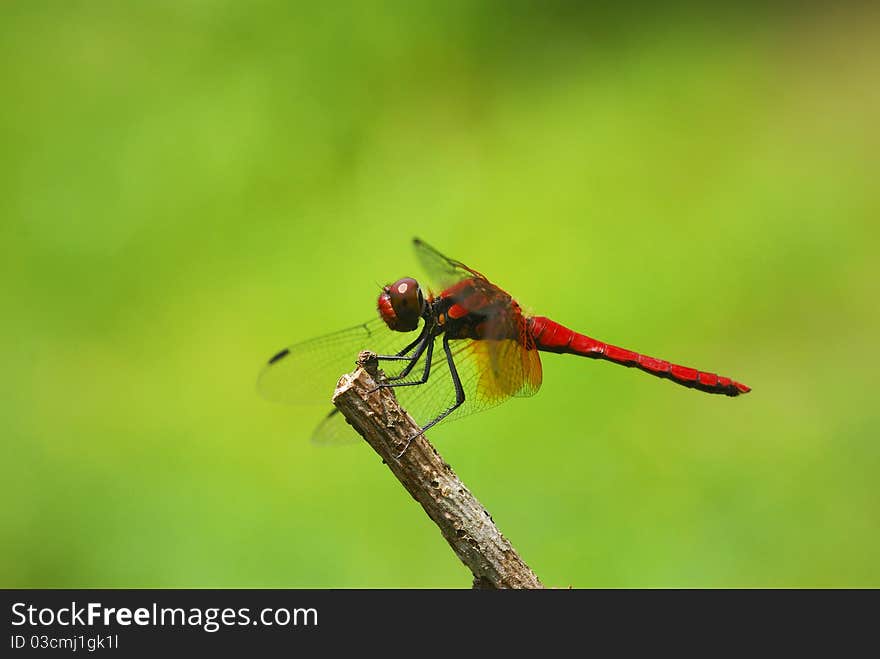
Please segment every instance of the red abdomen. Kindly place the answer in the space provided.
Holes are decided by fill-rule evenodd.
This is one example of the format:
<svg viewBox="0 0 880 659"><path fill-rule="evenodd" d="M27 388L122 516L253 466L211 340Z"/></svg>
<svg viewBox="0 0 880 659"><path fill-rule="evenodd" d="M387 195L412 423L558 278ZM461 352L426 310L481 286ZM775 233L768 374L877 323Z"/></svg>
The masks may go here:
<svg viewBox="0 0 880 659"><path fill-rule="evenodd" d="M709 393L736 396L750 392L750 387L726 377L675 364L610 345L576 332L545 317L528 317L527 324L538 350L563 354L571 354L610 361L629 367L635 367L654 376L669 379L683 386L696 389Z"/></svg>

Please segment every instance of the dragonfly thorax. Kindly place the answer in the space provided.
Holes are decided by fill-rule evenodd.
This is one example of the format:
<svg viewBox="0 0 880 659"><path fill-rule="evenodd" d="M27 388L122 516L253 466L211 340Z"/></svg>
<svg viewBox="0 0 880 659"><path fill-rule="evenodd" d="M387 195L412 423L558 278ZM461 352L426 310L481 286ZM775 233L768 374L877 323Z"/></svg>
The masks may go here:
<svg viewBox="0 0 880 659"><path fill-rule="evenodd" d="M426 308L425 299L417 281L413 278L401 278L390 285L384 286L378 300L377 305L380 316L389 328L395 331L406 332L415 330Z"/></svg>

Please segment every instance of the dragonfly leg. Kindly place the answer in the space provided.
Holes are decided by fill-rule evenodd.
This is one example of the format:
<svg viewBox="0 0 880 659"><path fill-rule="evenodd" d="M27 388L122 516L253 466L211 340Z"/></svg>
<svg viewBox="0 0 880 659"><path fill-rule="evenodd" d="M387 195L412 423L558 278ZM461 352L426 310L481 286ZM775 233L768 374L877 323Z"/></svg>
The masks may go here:
<svg viewBox="0 0 880 659"><path fill-rule="evenodd" d="M409 438L403 449L396 457L399 460L406 452L413 441L418 437L424 434L427 430L441 421L463 404L465 400L465 394L453 357L449 344L449 335L444 333L443 342L443 346L454 387L456 399L454 404L449 407L422 427L420 432Z"/></svg>
<svg viewBox="0 0 880 659"><path fill-rule="evenodd" d="M434 339L426 339L413 355L412 360L403 370L399 375L387 378L385 380L397 380L407 376L411 371L424 351L426 351L424 370L421 379L417 381L403 382L386 382L381 384L376 388L411 386L420 385L426 383L429 378L431 366L434 343Z"/></svg>
<svg viewBox="0 0 880 659"><path fill-rule="evenodd" d="M430 343L431 347L428 351L426 368L430 368L431 353L433 348L433 340L428 340L426 339L413 355L409 362L401 372L394 376L386 377L386 382L393 382L407 377L416 365L422 354ZM397 384L387 386L399 386L407 383L397 383ZM420 382L422 383L426 381L426 377Z"/></svg>
<svg viewBox="0 0 880 659"><path fill-rule="evenodd" d="M414 341L409 344L395 355L396 357L404 356L408 353L415 347L423 340L427 333L428 327L426 322L422 327L422 329L419 334Z"/></svg>
<svg viewBox="0 0 880 659"><path fill-rule="evenodd" d="M407 366L398 375L387 377L386 380L392 381L404 378L411 372L425 348L425 341L428 334L428 328L426 323L416 339L400 351L394 355L377 355L377 360L392 361L408 361ZM416 348L415 353L410 356L405 356L414 348Z"/></svg>

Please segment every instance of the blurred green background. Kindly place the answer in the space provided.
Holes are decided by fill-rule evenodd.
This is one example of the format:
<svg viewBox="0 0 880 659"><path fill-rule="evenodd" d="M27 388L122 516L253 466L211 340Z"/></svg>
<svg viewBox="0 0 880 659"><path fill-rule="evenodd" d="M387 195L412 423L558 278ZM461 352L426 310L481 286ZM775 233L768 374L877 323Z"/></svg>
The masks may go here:
<svg viewBox="0 0 880 659"><path fill-rule="evenodd" d="M804 11L583 8L576 3L454 2L338 5L321 9L280 2L5 2L0 10L0 302L0 431L0 586L468 587L471 579L434 527L365 444L320 449L306 439L325 409L273 405L256 396L255 380L262 363L281 346L374 317L377 285L418 272L409 241L415 234L483 272L515 295L525 307L615 344L734 377L755 388L747 398L708 396L609 364L547 354L542 392L438 429L429 436L544 582L554 586L880 586L880 415L876 401L878 319L876 246L880 208L880 14L861 8Z"/></svg>

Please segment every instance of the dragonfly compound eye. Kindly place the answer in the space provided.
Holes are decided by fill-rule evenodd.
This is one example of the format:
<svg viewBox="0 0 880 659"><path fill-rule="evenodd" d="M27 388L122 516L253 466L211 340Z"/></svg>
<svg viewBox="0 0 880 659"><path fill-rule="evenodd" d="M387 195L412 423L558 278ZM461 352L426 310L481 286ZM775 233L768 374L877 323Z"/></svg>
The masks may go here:
<svg viewBox="0 0 880 659"><path fill-rule="evenodd" d="M419 320L424 310L425 303L417 281L412 278L404 278L384 287L378 299L378 310L381 317L390 329L403 332L414 331L418 326Z"/></svg>

